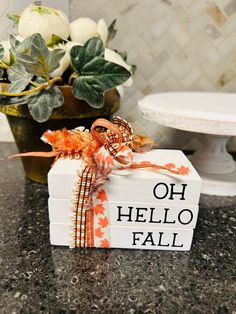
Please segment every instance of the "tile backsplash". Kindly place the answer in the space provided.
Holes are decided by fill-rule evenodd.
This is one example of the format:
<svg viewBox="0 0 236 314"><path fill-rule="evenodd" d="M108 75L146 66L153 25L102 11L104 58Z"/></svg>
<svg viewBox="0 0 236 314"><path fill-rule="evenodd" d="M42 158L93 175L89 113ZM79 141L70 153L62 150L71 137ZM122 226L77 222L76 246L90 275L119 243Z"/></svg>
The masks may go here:
<svg viewBox="0 0 236 314"><path fill-rule="evenodd" d="M88 16L94 19L104 18L109 23L117 17L118 34L110 45L128 53L128 61L138 65L133 86L126 91L119 114L133 122L136 128L147 133L155 138L162 147L192 147L198 144L196 137L191 134L178 131L148 123L143 121L136 107L138 100L150 93L172 91L219 91L236 92L236 0L143 0L70 0L70 16L72 20L78 17ZM231 141L231 149L236 148L236 144Z"/></svg>

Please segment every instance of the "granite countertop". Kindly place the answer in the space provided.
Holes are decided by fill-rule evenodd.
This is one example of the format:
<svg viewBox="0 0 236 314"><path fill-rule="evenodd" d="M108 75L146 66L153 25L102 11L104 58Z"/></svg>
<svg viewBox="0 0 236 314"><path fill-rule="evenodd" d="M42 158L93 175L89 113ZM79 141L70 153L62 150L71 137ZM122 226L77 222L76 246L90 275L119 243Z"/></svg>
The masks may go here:
<svg viewBox="0 0 236 314"><path fill-rule="evenodd" d="M8 161L6 157L17 151L14 144L0 143L0 152L1 170L0 181L1 248L0 255L1 260L0 303L1 313L146 313L236 313L236 283L235 279L236 241L236 198L202 196L198 222L195 233L191 252L144 251L115 249L111 250L91 249L76 250L60 247L51 247L49 241L49 225L47 207L47 187L29 181L24 178L23 170L19 159Z"/></svg>

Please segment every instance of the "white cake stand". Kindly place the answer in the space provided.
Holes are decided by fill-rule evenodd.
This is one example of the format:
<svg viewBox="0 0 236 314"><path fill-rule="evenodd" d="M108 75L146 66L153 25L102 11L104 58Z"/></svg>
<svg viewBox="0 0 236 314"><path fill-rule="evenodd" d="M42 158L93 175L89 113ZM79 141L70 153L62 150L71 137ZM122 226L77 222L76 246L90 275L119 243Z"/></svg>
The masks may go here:
<svg viewBox="0 0 236 314"><path fill-rule="evenodd" d="M231 196L236 195L236 170L235 163L231 155L227 151L226 144L231 136L236 136L236 94L224 93L185 92L174 92L172 93L164 93L149 95L139 101L138 105L145 119L156 122L162 125L182 130L200 133L199 135L202 145L190 158L203 180L202 193L214 195L224 195Z"/></svg>

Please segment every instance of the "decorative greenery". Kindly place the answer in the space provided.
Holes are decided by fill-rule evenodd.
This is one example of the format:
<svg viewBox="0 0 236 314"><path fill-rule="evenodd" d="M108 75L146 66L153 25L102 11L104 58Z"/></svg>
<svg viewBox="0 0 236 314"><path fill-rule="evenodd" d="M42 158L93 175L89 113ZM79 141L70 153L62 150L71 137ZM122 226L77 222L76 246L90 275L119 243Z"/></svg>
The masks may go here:
<svg viewBox="0 0 236 314"><path fill-rule="evenodd" d="M11 12L7 14L7 17L11 20L12 20L15 25L17 25L19 23L20 17L20 13L18 12Z"/></svg>
<svg viewBox="0 0 236 314"><path fill-rule="evenodd" d="M31 97L28 101L28 107L31 114L34 119L39 122L43 122L49 118L52 112L53 108L56 108L62 106L64 99L63 95L59 88L56 86L50 86L52 87L47 87L42 91L38 94Z"/></svg>
<svg viewBox="0 0 236 314"><path fill-rule="evenodd" d="M47 47L53 48L55 46L61 43L63 43L67 42L60 37L54 34L52 34L51 38L47 43Z"/></svg>
<svg viewBox="0 0 236 314"><path fill-rule="evenodd" d="M116 19L114 20L113 21L108 28L108 35L107 42L111 41L116 35L117 34L117 30L115 29L115 25L117 20Z"/></svg>
<svg viewBox="0 0 236 314"><path fill-rule="evenodd" d="M76 98L85 100L92 108L102 108L104 104L104 95L106 91L124 83L132 74L132 67L127 64L127 67L121 66L119 62L115 63L111 60L105 60L105 48L110 40L114 38L117 32L115 28L116 21L115 19L107 29L108 34L104 43L104 36L90 38L85 42L83 46L79 43L72 42L71 46L67 46L70 42L57 34L44 35L51 40L46 39L39 33L33 33L23 39L10 35L9 42L10 48L7 52L4 42L0 43L0 78L2 82L8 83L7 91L0 89L0 103L5 105L18 104L27 104L30 113L35 120L39 122L44 122L48 120L54 108L62 106L64 101L62 92L57 85L65 84L72 85L72 93ZM36 13L43 18L50 18L51 14L50 8L42 7L28 7L25 14L8 14L8 17L16 23L26 14ZM55 15L60 17L60 12L55 9ZM126 53L122 55L124 60L128 59ZM6 59L6 53L10 55Z"/></svg>
<svg viewBox="0 0 236 314"><path fill-rule="evenodd" d="M73 95L77 98L86 100L93 108L99 108L103 107L104 103L104 92L116 86L121 84L127 80L130 76L130 72L123 67L114 63L104 60L104 49L102 40L98 38L93 38L86 42L86 43L83 47L79 46L74 46L71 51L72 62L75 72L79 75L74 79L73 86Z"/></svg>
<svg viewBox="0 0 236 314"><path fill-rule="evenodd" d="M11 83L10 83L8 88L8 92L13 93L18 93L24 90L26 87L30 82L33 77L33 74L27 72L22 64L18 63L16 63L12 65L12 67L7 70L8 76L9 79Z"/></svg>
<svg viewBox="0 0 236 314"><path fill-rule="evenodd" d="M12 47L11 51L17 63L22 64L26 71L36 76L45 77L47 81L49 81L50 73L54 71L59 65L60 61L66 52L61 49L56 49L51 51L47 48L46 44L41 35L38 33L26 38L23 42L19 43L16 39L11 42Z"/></svg>

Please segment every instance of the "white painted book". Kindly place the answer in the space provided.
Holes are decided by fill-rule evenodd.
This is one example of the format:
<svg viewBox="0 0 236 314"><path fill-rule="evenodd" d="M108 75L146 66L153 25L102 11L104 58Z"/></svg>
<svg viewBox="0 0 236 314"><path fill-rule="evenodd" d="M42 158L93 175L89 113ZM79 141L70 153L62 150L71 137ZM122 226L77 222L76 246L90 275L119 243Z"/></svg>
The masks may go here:
<svg viewBox="0 0 236 314"><path fill-rule="evenodd" d="M182 151L174 150L156 149L143 154L134 154L134 162L149 161L161 165L172 163L189 167L189 173L186 175L173 174L166 171L152 171L144 169L121 170L113 171L109 177L109 181L105 186L109 201L141 202L146 203L179 204L198 204L200 195L201 184L201 180L197 172ZM72 199L74 184L77 178L76 171L83 166L83 161L74 159L59 159L50 171L48 175L49 194L51 198Z"/></svg>
<svg viewBox="0 0 236 314"><path fill-rule="evenodd" d="M161 165L172 163L181 166L189 167L189 173L185 175L172 174L165 171L137 170L118 170L111 173L108 181L103 187L107 195L106 208L102 214L95 210L94 219L94 247L108 247L104 245L104 234L109 239L109 248L124 248L162 250L190 250L194 229L196 225L198 213L198 207L201 185L201 179L187 158L181 151L173 150L153 150L143 154L135 154L134 162L148 161ZM71 242L71 202L73 198L73 190L77 177L76 172L84 165L82 160L60 159L55 164L48 174L49 194L49 211L51 244L69 246ZM107 222L107 228L103 229L99 225L104 226L105 218ZM95 201L96 195L92 197Z"/></svg>

